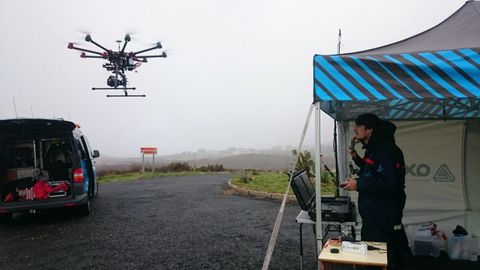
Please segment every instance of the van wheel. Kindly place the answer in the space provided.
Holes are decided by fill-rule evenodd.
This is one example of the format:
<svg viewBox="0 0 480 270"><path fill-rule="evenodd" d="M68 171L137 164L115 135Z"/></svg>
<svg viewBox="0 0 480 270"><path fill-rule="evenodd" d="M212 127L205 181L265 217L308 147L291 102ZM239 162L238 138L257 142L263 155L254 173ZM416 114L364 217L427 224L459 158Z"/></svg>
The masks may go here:
<svg viewBox="0 0 480 270"><path fill-rule="evenodd" d="M89 191L89 197L92 198L96 198L98 195L98 181L94 181L94 183L95 184L91 185L91 189Z"/></svg>
<svg viewBox="0 0 480 270"><path fill-rule="evenodd" d="M78 206L77 210L79 215L84 216L88 216L91 212L92 211L91 206L90 199L88 199L86 203L82 205Z"/></svg>
<svg viewBox="0 0 480 270"><path fill-rule="evenodd" d="M99 188L98 179L95 181L95 186L94 197L95 199L98 195L99 190L97 189Z"/></svg>

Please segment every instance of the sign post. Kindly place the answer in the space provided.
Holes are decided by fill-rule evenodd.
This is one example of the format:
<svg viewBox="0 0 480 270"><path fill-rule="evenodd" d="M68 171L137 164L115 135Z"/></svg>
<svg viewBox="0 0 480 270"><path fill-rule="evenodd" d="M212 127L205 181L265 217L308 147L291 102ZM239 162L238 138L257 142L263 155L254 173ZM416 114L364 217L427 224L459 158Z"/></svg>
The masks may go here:
<svg viewBox="0 0 480 270"><path fill-rule="evenodd" d="M141 146L140 151L142 155L142 173L144 173L145 169L145 154L152 154L152 173L154 173L155 163L155 156L157 153L157 148L155 147L142 147Z"/></svg>

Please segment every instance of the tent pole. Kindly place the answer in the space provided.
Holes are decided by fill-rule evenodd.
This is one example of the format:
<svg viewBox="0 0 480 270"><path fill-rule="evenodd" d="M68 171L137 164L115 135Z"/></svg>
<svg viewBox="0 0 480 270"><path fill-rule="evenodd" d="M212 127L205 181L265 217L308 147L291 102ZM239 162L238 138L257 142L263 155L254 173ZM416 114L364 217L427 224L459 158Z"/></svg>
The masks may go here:
<svg viewBox="0 0 480 270"><path fill-rule="evenodd" d="M466 164L467 156L466 158L467 152L466 154L468 135L468 127L469 121L465 120L463 127L462 138L462 153L463 153L461 158L462 176L462 183L464 199L465 206L464 209L465 209L464 214L464 227L468 229L466 230L472 231L473 228L470 228L468 218L471 213L471 208L468 190L468 187L466 175L467 171L466 170Z"/></svg>
<svg viewBox="0 0 480 270"><path fill-rule="evenodd" d="M337 121L337 134L338 132L337 139L337 153L339 162L338 163L337 172L338 180L342 179L342 180L347 178L347 162L346 139L345 122L339 121ZM347 196L347 192L342 189L338 189L341 196Z"/></svg>
<svg viewBox="0 0 480 270"><path fill-rule="evenodd" d="M335 167L335 179L334 179L336 184L335 185L335 196L338 197L339 195L339 190L338 183L340 183L339 180L339 172L338 153L338 146L337 141L338 143L337 134L337 120L334 119L334 132L333 145L334 149Z"/></svg>
<svg viewBox="0 0 480 270"><path fill-rule="evenodd" d="M321 151L321 115L320 102L316 102L315 105L315 173L316 179L315 183L316 201L316 234L317 258L320 253L323 247L323 242L322 244L323 237L323 233L321 211L321 175L320 171L321 163L320 159Z"/></svg>

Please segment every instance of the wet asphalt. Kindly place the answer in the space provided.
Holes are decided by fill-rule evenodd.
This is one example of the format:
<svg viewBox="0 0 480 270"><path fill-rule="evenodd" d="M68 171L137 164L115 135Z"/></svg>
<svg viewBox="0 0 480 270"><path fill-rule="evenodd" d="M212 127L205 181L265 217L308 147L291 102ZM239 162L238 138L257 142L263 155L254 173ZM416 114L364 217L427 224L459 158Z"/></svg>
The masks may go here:
<svg viewBox="0 0 480 270"><path fill-rule="evenodd" d="M15 214L12 220L0 225L0 269L207 269L261 269L273 227L280 205L280 201L266 200L235 195L225 192L226 182L233 176L229 174L214 174L201 176L179 176L101 185L99 196L93 201L93 213L86 217L79 217L71 209L51 211L37 214ZM299 269L299 227L294 220L300 209L296 204L287 204L282 223L269 269ZM304 240L304 269L317 269L315 254L313 228L305 225L303 234Z"/></svg>

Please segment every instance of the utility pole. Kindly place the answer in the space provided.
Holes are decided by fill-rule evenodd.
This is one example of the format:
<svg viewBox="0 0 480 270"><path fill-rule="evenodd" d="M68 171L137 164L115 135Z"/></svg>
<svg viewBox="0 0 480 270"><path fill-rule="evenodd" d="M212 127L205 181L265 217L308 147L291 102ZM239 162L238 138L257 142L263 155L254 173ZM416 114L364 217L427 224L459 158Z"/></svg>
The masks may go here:
<svg viewBox="0 0 480 270"><path fill-rule="evenodd" d="M339 166L338 159L338 154L337 135L337 120L334 120L334 134L333 143L334 147L335 167L335 183L337 183L336 187L335 188L335 192L336 196L339 196L339 189L338 185L339 181L339 174L338 170ZM341 30L339 27L338 37L337 50L337 54L340 54L341 48L341 38L342 32L341 34Z"/></svg>
<svg viewBox="0 0 480 270"><path fill-rule="evenodd" d="M15 118L18 118L17 110L16 105L15 99L13 96L13 101L15 114Z"/></svg>
<svg viewBox="0 0 480 270"><path fill-rule="evenodd" d="M338 38L337 49L337 54L340 54L341 48L341 35L342 35L341 33L341 29L339 28Z"/></svg>

